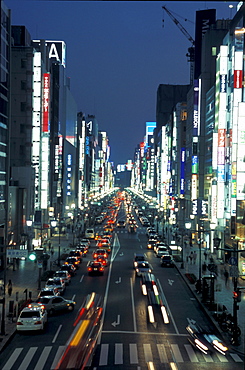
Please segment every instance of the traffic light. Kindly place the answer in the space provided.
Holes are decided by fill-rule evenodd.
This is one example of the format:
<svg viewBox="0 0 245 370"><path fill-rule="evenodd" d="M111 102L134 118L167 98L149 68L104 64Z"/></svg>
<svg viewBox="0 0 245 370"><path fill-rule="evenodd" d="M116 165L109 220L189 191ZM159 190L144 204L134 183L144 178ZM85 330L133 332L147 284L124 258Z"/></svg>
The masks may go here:
<svg viewBox="0 0 245 370"><path fill-rule="evenodd" d="M35 252L31 252L29 255L29 259L32 261L35 261L36 259L36 253Z"/></svg>
<svg viewBox="0 0 245 370"><path fill-rule="evenodd" d="M241 302L241 291L239 290L235 290L237 291L233 291L233 297L236 302Z"/></svg>

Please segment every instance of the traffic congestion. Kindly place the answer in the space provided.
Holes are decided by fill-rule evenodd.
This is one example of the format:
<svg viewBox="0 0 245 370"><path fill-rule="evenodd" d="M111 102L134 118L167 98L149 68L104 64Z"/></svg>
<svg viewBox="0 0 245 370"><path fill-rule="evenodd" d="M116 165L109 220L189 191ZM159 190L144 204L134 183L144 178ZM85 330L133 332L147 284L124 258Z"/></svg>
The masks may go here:
<svg viewBox="0 0 245 370"><path fill-rule="evenodd" d="M142 202L128 191L118 191L96 217L94 224L88 226L80 239L63 253L59 266L55 266L52 276L47 279L39 293L20 313L16 323L17 331L15 336L6 351L5 359L0 355L3 370L25 369L23 363L27 364L26 369L108 369L112 368L123 369L147 369L186 369L186 361L189 369L204 369L212 362L212 369L220 369L220 362L224 369L230 369L231 363L234 369L242 369L243 358L230 355L229 349L198 305L177 270L173 251L158 233L147 217L147 211L142 211ZM31 358L21 356L27 350L27 356L35 341L39 341ZM12 355L18 348L23 348L13 360ZM43 348L42 360L37 355L39 348Z"/></svg>

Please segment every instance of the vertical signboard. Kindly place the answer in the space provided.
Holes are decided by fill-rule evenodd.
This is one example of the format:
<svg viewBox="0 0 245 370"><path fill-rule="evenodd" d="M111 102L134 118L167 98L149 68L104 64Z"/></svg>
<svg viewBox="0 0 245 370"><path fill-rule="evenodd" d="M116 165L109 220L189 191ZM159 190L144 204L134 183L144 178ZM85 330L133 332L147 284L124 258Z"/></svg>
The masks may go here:
<svg viewBox="0 0 245 370"><path fill-rule="evenodd" d="M50 96L50 74L48 73L44 73L43 76L43 100L43 117L42 123L43 121L42 128L42 132L49 132L49 114Z"/></svg>

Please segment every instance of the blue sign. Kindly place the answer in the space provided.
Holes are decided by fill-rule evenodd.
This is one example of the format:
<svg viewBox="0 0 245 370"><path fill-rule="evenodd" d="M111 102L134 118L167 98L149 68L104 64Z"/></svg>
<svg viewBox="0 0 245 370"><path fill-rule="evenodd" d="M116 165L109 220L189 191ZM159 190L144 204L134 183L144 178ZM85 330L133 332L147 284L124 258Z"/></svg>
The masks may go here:
<svg viewBox="0 0 245 370"><path fill-rule="evenodd" d="M237 266L238 265L238 261L237 258L233 257L230 257L229 262L229 264L233 266Z"/></svg>

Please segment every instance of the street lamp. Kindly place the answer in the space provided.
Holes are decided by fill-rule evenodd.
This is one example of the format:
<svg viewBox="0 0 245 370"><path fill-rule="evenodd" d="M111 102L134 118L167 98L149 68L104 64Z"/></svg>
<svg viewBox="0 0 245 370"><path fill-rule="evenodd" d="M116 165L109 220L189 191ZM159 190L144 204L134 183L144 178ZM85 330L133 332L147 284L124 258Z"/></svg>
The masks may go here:
<svg viewBox="0 0 245 370"><path fill-rule="evenodd" d="M58 266L60 266L60 223L57 222L57 220L52 220L51 222L51 226L54 227L56 227L58 223L59 236L58 243Z"/></svg>

